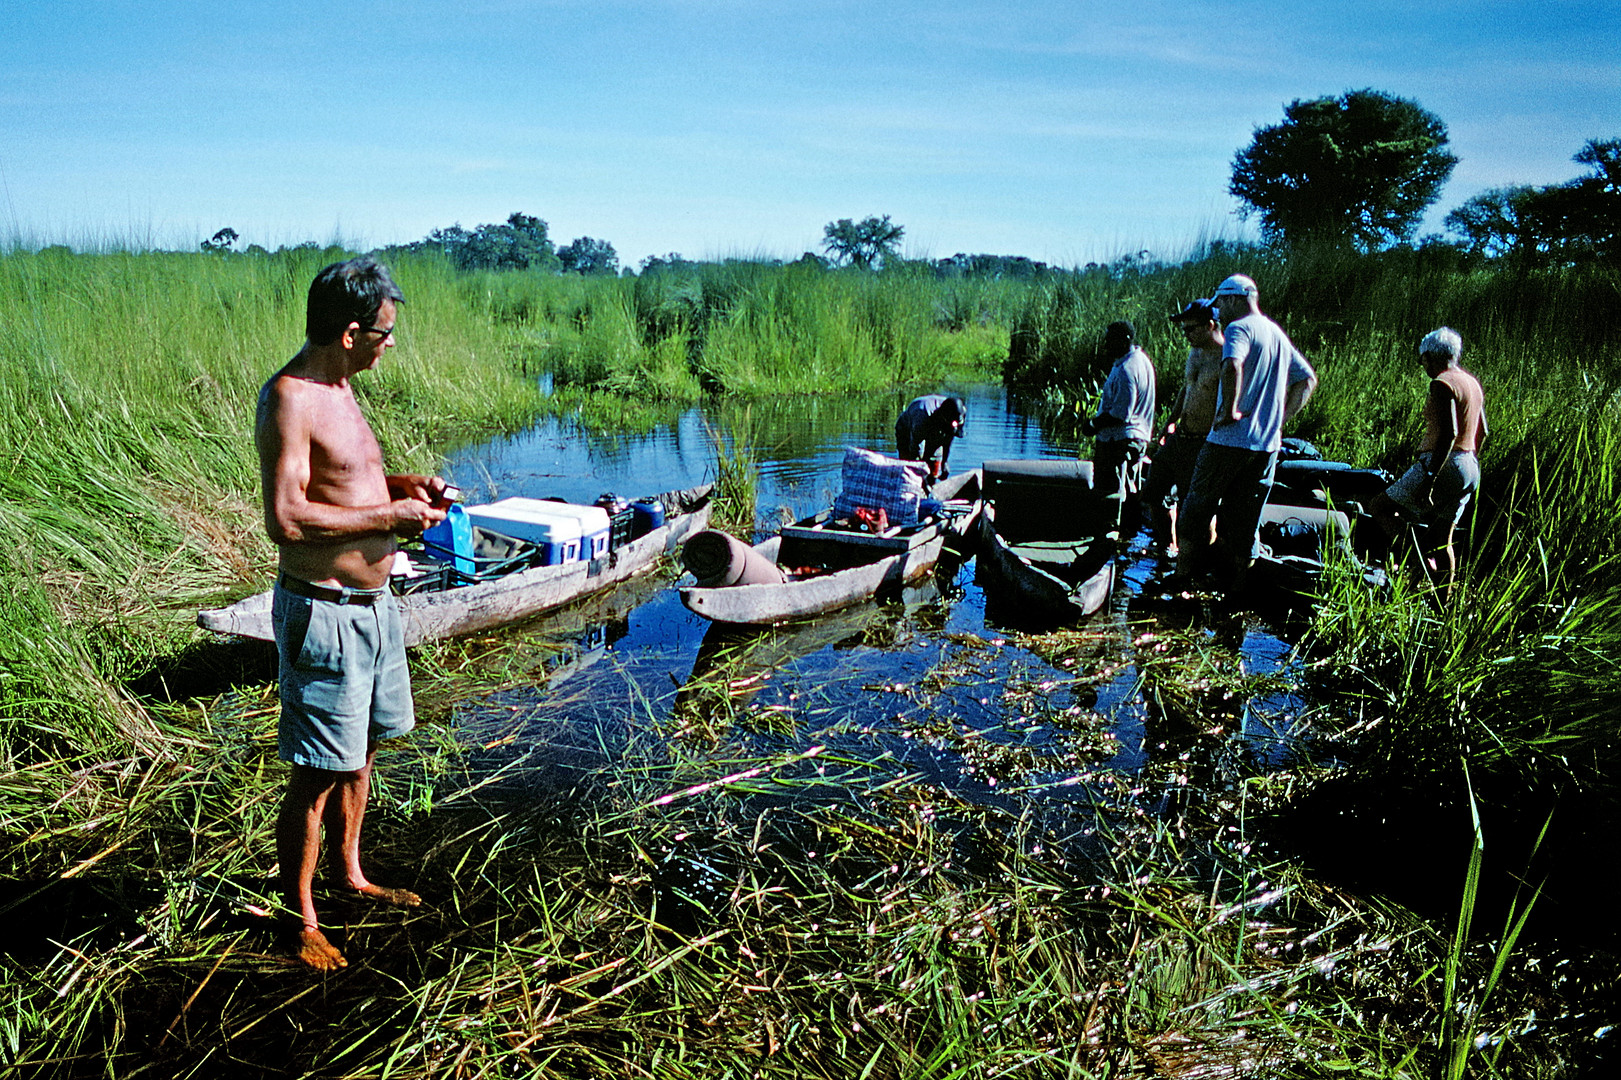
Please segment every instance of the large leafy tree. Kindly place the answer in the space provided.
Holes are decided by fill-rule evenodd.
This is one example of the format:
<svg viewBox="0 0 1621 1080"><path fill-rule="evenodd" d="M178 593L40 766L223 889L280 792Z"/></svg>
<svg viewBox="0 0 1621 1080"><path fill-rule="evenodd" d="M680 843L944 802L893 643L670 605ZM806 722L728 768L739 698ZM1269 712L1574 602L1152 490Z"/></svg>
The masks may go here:
<svg viewBox="0 0 1621 1080"><path fill-rule="evenodd" d="M891 222L889 215L868 217L858 222L846 218L825 225L823 247L837 260L849 263L861 269L870 269L895 256L905 231L903 226Z"/></svg>
<svg viewBox="0 0 1621 1080"><path fill-rule="evenodd" d="M1229 191L1244 203L1243 215L1258 214L1267 239L1292 244L1307 242L1348 243L1363 250L1376 250L1410 238L1426 208L1434 202L1458 159L1446 149L1449 140L1445 123L1413 101L1366 88L1334 97L1294 101L1286 108L1283 123L1257 129L1252 143L1235 156Z"/></svg>
<svg viewBox="0 0 1621 1080"><path fill-rule="evenodd" d="M557 251L563 272L575 272L584 275L605 275L618 273L619 263L617 253L610 242L585 236L577 239Z"/></svg>
<svg viewBox="0 0 1621 1080"><path fill-rule="evenodd" d="M484 224L471 231L456 224L448 228L434 230L424 242L424 246L438 248L451 258L460 269L518 269L557 270L559 262L554 246L548 236L548 225L543 219L520 213L512 213L504 224Z"/></svg>

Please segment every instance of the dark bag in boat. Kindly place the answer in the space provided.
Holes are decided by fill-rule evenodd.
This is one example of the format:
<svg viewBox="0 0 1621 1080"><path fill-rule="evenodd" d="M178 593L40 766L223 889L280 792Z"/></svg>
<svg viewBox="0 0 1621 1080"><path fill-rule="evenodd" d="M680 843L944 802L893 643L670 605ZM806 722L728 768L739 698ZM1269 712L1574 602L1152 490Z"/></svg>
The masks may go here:
<svg viewBox="0 0 1621 1080"><path fill-rule="evenodd" d="M1260 525L1258 531L1262 542L1275 556L1296 556L1316 558L1320 555L1323 533L1321 526L1304 520L1299 517L1291 517L1281 521L1266 521Z"/></svg>

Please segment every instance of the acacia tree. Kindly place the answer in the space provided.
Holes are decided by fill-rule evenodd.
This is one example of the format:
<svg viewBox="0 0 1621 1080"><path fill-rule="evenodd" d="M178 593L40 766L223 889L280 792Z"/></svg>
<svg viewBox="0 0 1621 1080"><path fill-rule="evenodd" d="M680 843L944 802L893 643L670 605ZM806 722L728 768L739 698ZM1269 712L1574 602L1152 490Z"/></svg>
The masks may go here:
<svg viewBox="0 0 1621 1080"><path fill-rule="evenodd" d="M1535 245L1528 234L1527 203L1535 197L1537 189L1531 186L1514 186L1489 189L1471 198L1448 213L1444 221L1445 226L1459 236L1469 252L1491 258L1524 252Z"/></svg>
<svg viewBox="0 0 1621 1080"><path fill-rule="evenodd" d="M904 227L891 222L889 215L870 216L858 222L846 218L825 225L823 247L837 260L847 262L865 271L895 255L905 231Z"/></svg>
<svg viewBox="0 0 1621 1080"><path fill-rule="evenodd" d="M1266 239L1291 244L1306 242L1349 243L1363 250L1375 250L1411 238L1425 209L1434 202L1458 159L1446 150L1448 135L1445 123L1413 101L1366 88L1334 97L1294 101L1286 108L1283 123L1257 129L1251 144L1235 155L1229 192L1243 202L1242 216L1259 215Z"/></svg>
<svg viewBox="0 0 1621 1080"><path fill-rule="evenodd" d="M232 251L240 238L238 233L232 227L224 227L216 232L210 239L202 242L200 246L202 251L213 253L223 253Z"/></svg>

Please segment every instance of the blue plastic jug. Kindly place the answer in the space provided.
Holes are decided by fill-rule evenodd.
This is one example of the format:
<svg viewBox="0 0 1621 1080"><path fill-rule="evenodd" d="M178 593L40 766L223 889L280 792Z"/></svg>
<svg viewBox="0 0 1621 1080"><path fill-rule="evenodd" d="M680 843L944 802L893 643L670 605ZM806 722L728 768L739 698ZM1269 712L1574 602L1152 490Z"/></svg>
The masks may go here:
<svg viewBox="0 0 1621 1080"><path fill-rule="evenodd" d="M423 532L424 549L428 556L443 562L450 562L458 573L472 577L475 571L473 545L472 524L461 504L453 503L446 508L446 518Z"/></svg>

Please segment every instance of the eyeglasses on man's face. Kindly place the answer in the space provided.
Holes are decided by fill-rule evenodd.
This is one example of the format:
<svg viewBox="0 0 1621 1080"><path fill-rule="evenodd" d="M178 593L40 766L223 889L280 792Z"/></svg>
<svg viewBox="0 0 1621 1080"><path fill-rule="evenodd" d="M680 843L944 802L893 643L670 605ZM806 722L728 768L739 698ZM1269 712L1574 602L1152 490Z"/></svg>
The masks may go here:
<svg viewBox="0 0 1621 1080"><path fill-rule="evenodd" d="M395 327L384 328L373 326L359 326L359 332L378 333L383 339L387 339L395 335Z"/></svg>

